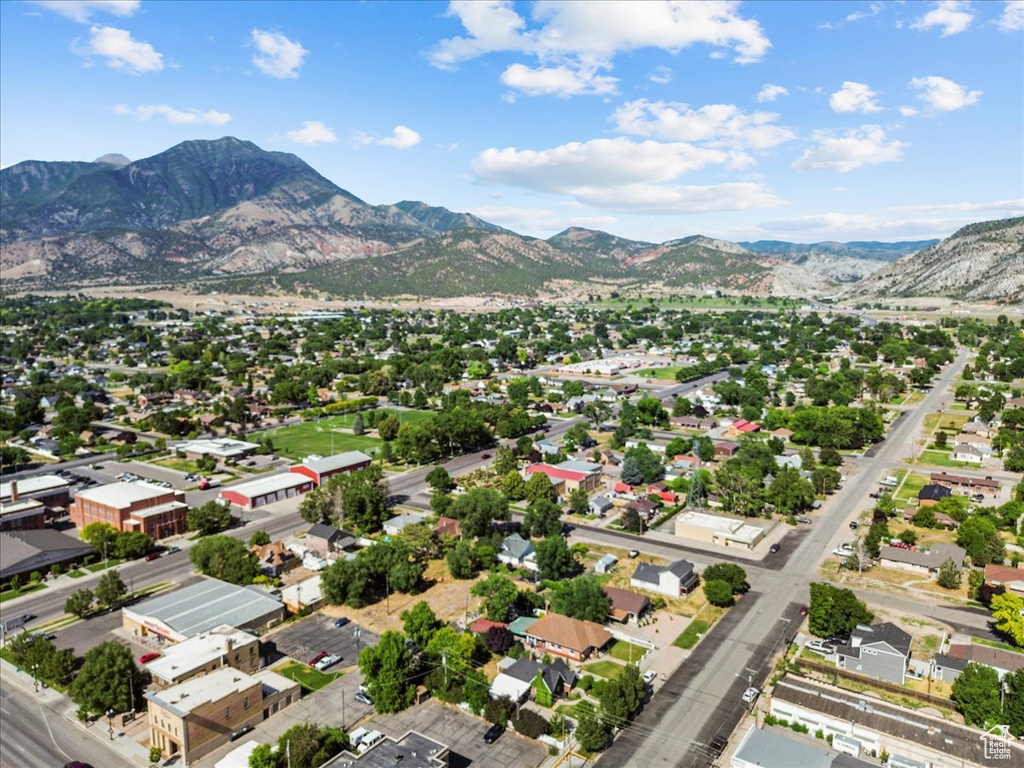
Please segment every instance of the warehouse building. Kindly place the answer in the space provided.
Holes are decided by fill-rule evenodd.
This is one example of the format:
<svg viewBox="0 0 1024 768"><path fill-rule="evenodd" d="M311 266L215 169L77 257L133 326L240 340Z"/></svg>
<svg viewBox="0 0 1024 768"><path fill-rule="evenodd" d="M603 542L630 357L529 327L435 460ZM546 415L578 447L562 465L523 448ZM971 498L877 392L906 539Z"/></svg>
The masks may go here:
<svg viewBox="0 0 1024 768"><path fill-rule="evenodd" d="M72 522L81 530L86 525L97 522L107 523L119 531L141 531L156 540L170 536L187 532L187 506L184 492L166 488L145 482L117 482L78 492L70 510Z"/></svg>
<svg viewBox="0 0 1024 768"><path fill-rule="evenodd" d="M246 630L258 635L283 621L285 616L285 607L280 601L265 593L214 579L204 579L198 583L149 599L122 611L123 628L136 638L154 637L160 642L177 643L211 630L223 624Z"/></svg>
<svg viewBox="0 0 1024 768"><path fill-rule="evenodd" d="M224 488L219 495L222 500L239 507L244 511L250 511L261 506L304 494L311 490L314 484L313 480L306 476L289 472L261 478L248 482Z"/></svg>
<svg viewBox="0 0 1024 768"><path fill-rule="evenodd" d="M748 523L743 520L693 511L687 511L675 517L675 536L725 547L753 549L765 534L765 528Z"/></svg>
<svg viewBox="0 0 1024 768"><path fill-rule="evenodd" d="M369 467L372 461L371 457L359 451L350 451L323 458L308 458L301 464L290 467L290 471L308 477L317 485L323 485L331 477L338 474L348 474Z"/></svg>

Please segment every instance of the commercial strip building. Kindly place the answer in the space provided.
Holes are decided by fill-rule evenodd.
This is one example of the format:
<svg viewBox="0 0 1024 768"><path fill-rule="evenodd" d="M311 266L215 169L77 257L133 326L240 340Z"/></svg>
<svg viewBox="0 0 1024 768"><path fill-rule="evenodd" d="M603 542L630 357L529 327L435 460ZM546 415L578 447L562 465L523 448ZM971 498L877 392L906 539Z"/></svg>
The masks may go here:
<svg viewBox="0 0 1024 768"><path fill-rule="evenodd" d="M348 474L369 467L372 461L371 457L359 451L350 451L322 458L308 459L297 465L291 467L290 472L303 475L311 479L318 486L324 484L332 477L339 474Z"/></svg>
<svg viewBox="0 0 1024 768"><path fill-rule="evenodd" d="M286 607L278 600L253 588L238 586L214 579L204 579L198 583L149 599L122 611L123 628L133 636L141 638L152 637L161 643L178 643L214 629L224 624L249 631L257 635L284 621Z"/></svg>
<svg viewBox="0 0 1024 768"><path fill-rule="evenodd" d="M187 506L184 492L165 488L147 482L118 482L80 491L71 506L70 512L72 521L80 530L86 525L97 522L107 523L119 531L139 531L158 539L187 532Z"/></svg>
<svg viewBox="0 0 1024 768"><path fill-rule="evenodd" d="M259 444L226 438L205 440L194 440L175 447L175 452L184 454L186 458L194 460L210 456L220 460L244 458L254 453L260 448Z"/></svg>
<svg viewBox="0 0 1024 768"><path fill-rule="evenodd" d="M675 536L725 547L738 547L751 550L765 537L765 531L762 527L748 523L743 520L694 511L685 511L675 518Z"/></svg>
<svg viewBox="0 0 1024 768"><path fill-rule="evenodd" d="M868 698L787 675L776 686L770 698L769 710L773 716L806 726L813 733L820 729L826 737L840 737L853 757L886 751L890 754L890 765L910 766L983 764L985 745L978 732L945 720L930 717L888 704L876 698ZM1014 747L1019 762L1024 755Z"/></svg>
<svg viewBox="0 0 1024 768"><path fill-rule="evenodd" d="M271 503L304 494L311 490L314 485L313 480L303 475L289 472L261 478L229 487L220 491L219 498L246 511Z"/></svg>
<svg viewBox="0 0 1024 768"><path fill-rule="evenodd" d="M758 728L750 726L730 760L731 768L868 768L875 765L851 756L842 750L845 745L841 736L834 736L832 746L819 740L790 733L771 727ZM840 745L835 744L835 738L840 738Z"/></svg>
<svg viewBox="0 0 1024 768"><path fill-rule="evenodd" d="M264 670L251 675L231 667L224 667L165 689L145 692L148 704L151 744L161 749L164 758L180 756L185 766L208 754L229 741L233 733L247 726L253 726L300 699L300 685L269 670Z"/></svg>
<svg viewBox="0 0 1024 768"><path fill-rule="evenodd" d="M175 685L197 676L209 673L226 666L251 674L257 672L260 666L259 642L256 636L225 624L166 648L160 658L145 665L158 685Z"/></svg>

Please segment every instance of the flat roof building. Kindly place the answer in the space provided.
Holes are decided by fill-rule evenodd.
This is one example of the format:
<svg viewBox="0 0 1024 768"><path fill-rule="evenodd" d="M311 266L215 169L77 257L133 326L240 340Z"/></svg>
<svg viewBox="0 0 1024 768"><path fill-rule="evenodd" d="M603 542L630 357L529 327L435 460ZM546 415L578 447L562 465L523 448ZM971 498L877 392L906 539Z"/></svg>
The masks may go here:
<svg viewBox="0 0 1024 768"><path fill-rule="evenodd" d="M325 764L322 768L393 768L397 766L404 768L446 768L449 764L449 747L411 730L398 739L386 737L361 754L354 754L347 750Z"/></svg>
<svg viewBox="0 0 1024 768"><path fill-rule="evenodd" d="M350 451L322 458L308 459L297 465L291 467L290 472L300 474L312 479L317 486L322 485L331 477L338 474L348 474L369 467L372 461L371 457L359 451Z"/></svg>
<svg viewBox="0 0 1024 768"><path fill-rule="evenodd" d="M765 536L765 530L759 526L750 524L742 520L695 511L686 511L675 518L675 535L682 537L726 547L740 547L751 550Z"/></svg>
<svg viewBox="0 0 1024 768"><path fill-rule="evenodd" d="M162 690L146 692L150 729L150 743L159 748L166 759L180 755L185 765L205 756L229 741L233 733L247 726L253 726L300 698L300 685L268 670L250 675L228 666Z"/></svg>
<svg viewBox="0 0 1024 768"><path fill-rule="evenodd" d="M234 459L243 458L254 453L260 448L259 444L226 438L204 440L196 440L185 443L175 448L175 452L182 453L189 459L197 459L211 456L220 459Z"/></svg>
<svg viewBox="0 0 1024 768"><path fill-rule="evenodd" d="M153 636L173 643L180 642L225 624L258 634L282 622L285 616L285 607L279 600L256 590L213 579L204 579L198 583L144 601L122 611L123 627L134 636L141 637Z"/></svg>
<svg viewBox="0 0 1024 768"><path fill-rule="evenodd" d="M743 738L730 760L731 768L869 768L872 764L840 751L819 740L788 734L778 728L766 727L761 729L751 726ZM836 734L833 739L843 739L842 735Z"/></svg>
<svg viewBox="0 0 1024 768"><path fill-rule="evenodd" d="M211 672L221 667L228 666L250 674L257 672L260 666L259 641L254 634L223 624L208 631L166 648L160 658L146 664L146 668L157 682L164 685L174 685L196 676Z"/></svg>
<svg viewBox="0 0 1024 768"><path fill-rule="evenodd" d="M70 484L66 479L54 474L46 474L0 483L0 503L5 504L27 499L35 499L48 506L55 507L67 507L70 497Z"/></svg>
<svg viewBox="0 0 1024 768"><path fill-rule="evenodd" d="M7 503L0 503L0 531L19 530L37 530L45 527L47 507L38 500L29 498Z"/></svg>
<svg viewBox="0 0 1024 768"><path fill-rule="evenodd" d="M313 488L313 480L303 475L288 472L261 478L225 488L220 491L219 497L223 500L240 507L244 510L248 511L267 504L305 494Z"/></svg>
<svg viewBox="0 0 1024 768"><path fill-rule="evenodd" d="M185 533L187 529L187 506L184 492L165 488L148 482L116 482L78 492L70 510L72 522L80 529L87 525L97 522L107 523L119 531L140 531L155 539Z"/></svg>

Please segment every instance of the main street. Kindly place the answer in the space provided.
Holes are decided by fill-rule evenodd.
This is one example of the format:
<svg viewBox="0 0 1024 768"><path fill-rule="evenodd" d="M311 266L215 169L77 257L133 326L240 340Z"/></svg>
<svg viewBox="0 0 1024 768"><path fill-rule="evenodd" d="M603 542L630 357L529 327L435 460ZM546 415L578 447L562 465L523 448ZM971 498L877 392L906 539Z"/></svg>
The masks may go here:
<svg viewBox="0 0 1024 768"><path fill-rule="evenodd" d="M698 669L683 665L664 687L678 691L678 698L668 708L655 708L639 717L636 724L626 729L599 761L602 766L630 766L634 768L685 767L710 764L705 747L716 734L728 735L739 720L743 707L739 696L749 683L760 688L770 672L769 659L796 630L794 607L808 600L808 585L814 579L818 562L841 527L872 490L880 474L893 463L906 442L917 436L926 414L934 410L946 394L946 390L965 365L969 351L963 348L958 356L935 380L931 390L916 408L899 421L872 457L863 459L833 505L833 513L814 525L780 571L763 571L753 583L753 591L741 600L741 616L718 632L714 628L701 646L710 644L712 652ZM874 601L885 606L887 598L879 594Z"/></svg>

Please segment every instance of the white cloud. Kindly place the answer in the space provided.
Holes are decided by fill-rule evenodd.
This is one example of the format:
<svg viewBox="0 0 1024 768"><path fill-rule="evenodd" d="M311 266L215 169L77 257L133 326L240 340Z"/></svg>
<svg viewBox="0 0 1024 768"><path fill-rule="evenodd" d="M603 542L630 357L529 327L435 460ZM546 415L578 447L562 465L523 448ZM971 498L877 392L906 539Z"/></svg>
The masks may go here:
<svg viewBox="0 0 1024 768"><path fill-rule="evenodd" d="M717 48L711 54L715 59L724 55L722 48L731 50L737 63L748 63L760 60L771 46L757 21L740 16L738 3L731 0L707 0L699 3L679 1L638 3L614 0L598 3L568 3L540 0L531 5L532 28L516 11L512 0L451 0L447 15L459 18L467 35L443 39L427 55L434 67L451 70L460 63L493 52L511 52L537 57L541 67L532 70L519 63L520 69L509 68L515 77L528 78L528 85L535 86L540 78L553 78L562 85L556 90L536 86L532 93L567 95L609 93L611 78L595 75L596 70L611 69L616 54L651 47L674 53L701 42ZM569 78L562 69L576 70L588 87L564 84Z"/></svg>
<svg viewBox="0 0 1024 768"><path fill-rule="evenodd" d="M616 124L616 130L622 133L659 138L671 141L705 142L714 147L766 149L793 139L797 136L790 128L772 124L779 119L778 113L762 112L747 113L732 104L706 105L695 110L684 104L641 99L625 103L616 109L612 117Z"/></svg>
<svg viewBox="0 0 1024 768"><path fill-rule="evenodd" d="M769 83L764 85L760 92L756 96L757 101L761 103L768 102L773 102L780 96L789 96L789 91L785 87Z"/></svg>
<svg viewBox="0 0 1024 768"><path fill-rule="evenodd" d="M770 233L773 238L807 242L826 240L848 241L853 240L914 240L946 237L963 226L977 220L970 217L940 217L906 218L889 215L885 211L870 214L823 213L761 222L757 227L761 232Z"/></svg>
<svg viewBox="0 0 1024 768"><path fill-rule="evenodd" d="M148 121L155 116L162 116L170 124L194 124L223 125L231 121L231 114L210 110L203 112L197 109L179 110L165 104L157 105L141 105L134 107L119 103L112 110L117 114L131 117L143 121Z"/></svg>
<svg viewBox="0 0 1024 768"><path fill-rule="evenodd" d="M286 132L286 136L289 141L300 144L311 145L336 142L337 138L334 132L322 122L318 121L303 121L301 129L292 130Z"/></svg>
<svg viewBox="0 0 1024 768"><path fill-rule="evenodd" d="M297 41L291 40L281 33L265 31L255 28L251 31L252 41L259 52L253 55L252 61L255 66L267 75L280 79L292 79L297 78L304 59L310 53Z"/></svg>
<svg viewBox="0 0 1024 768"><path fill-rule="evenodd" d="M555 233L572 226L592 228L607 228L617 223L615 216L569 216L545 209L498 206L486 206L468 210L469 212L485 220L516 231L526 233Z"/></svg>
<svg viewBox="0 0 1024 768"><path fill-rule="evenodd" d="M565 66L530 68L520 62L509 66L502 74L501 81L506 85L532 96L543 95L552 95L562 97L591 94L610 94L615 92L618 79L613 77L597 75L594 69L576 69Z"/></svg>
<svg viewBox="0 0 1024 768"><path fill-rule="evenodd" d="M72 51L79 55L104 57L111 68L134 74L161 71L164 67L162 56L148 43L135 40L128 31L110 27L90 27L88 43L81 45L78 39L72 42Z"/></svg>
<svg viewBox="0 0 1024 768"><path fill-rule="evenodd" d="M918 91L918 98L929 105L934 111L953 111L976 103L982 94L982 91L968 91L966 87L955 82L939 76L929 76L922 78L914 78L910 81L909 85Z"/></svg>
<svg viewBox="0 0 1024 768"><path fill-rule="evenodd" d="M652 72L648 73L647 78L651 81L658 84L667 84L672 82L673 76L673 72L668 66L658 65Z"/></svg>
<svg viewBox="0 0 1024 768"><path fill-rule="evenodd" d="M912 29L927 30L933 27L942 27L942 37L949 36L963 32L969 27L975 16L968 3L961 0L938 0L931 11L915 20L911 25Z"/></svg>
<svg viewBox="0 0 1024 768"><path fill-rule="evenodd" d="M1024 198L984 202L977 203L969 202L938 204L930 204L893 207L887 210L902 213L918 213L956 211L960 212L981 211L995 211L1016 214L1024 212Z"/></svg>
<svg viewBox="0 0 1024 768"><path fill-rule="evenodd" d="M1003 31L1019 31L1024 30L1024 0L1007 0L1004 6L1003 11L997 23L998 27Z"/></svg>
<svg viewBox="0 0 1024 768"><path fill-rule="evenodd" d="M880 3L875 2L871 3L867 11L856 11L849 14L844 21L847 23L852 23L862 19L872 17L881 12L883 5Z"/></svg>
<svg viewBox="0 0 1024 768"><path fill-rule="evenodd" d="M778 205L782 202L760 183L735 183L710 186L680 186L667 183L686 173L710 166L743 167L750 159L742 153L696 147L684 142L635 141L624 138L569 143L543 151L492 148L480 153L472 163L473 172L481 181L510 185L542 192L571 195L579 202L601 208L659 213L679 213L718 210L735 210Z"/></svg>
<svg viewBox="0 0 1024 768"><path fill-rule="evenodd" d="M900 106L899 109L900 114L904 117L912 117L917 115L918 111L915 107L909 106Z"/></svg>
<svg viewBox="0 0 1024 768"><path fill-rule="evenodd" d="M833 111L843 113L856 112L871 113L881 111L882 108L878 105L876 100L878 93L872 90L865 84L845 80L842 86L837 92L831 94L829 104Z"/></svg>
<svg viewBox="0 0 1024 768"><path fill-rule="evenodd" d="M355 139L356 145L365 145L374 144L392 147L402 150L408 149L421 143L421 135L414 130L403 125L399 125L394 128L391 137L377 138L361 132L357 133ZM453 148L459 146L455 144Z"/></svg>
<svg viewBox="0 0 1024 768"><path fill-rule="evenodd" d="M843 173L868 165L873 165L885 162L894 162L902 160L902 149L909 145L895 140L887 140L884 130L879 125L863 125L859 128L848 131L843 137L837 137L829 131L817 131L815 135L816 145L807 149L799 159L792 164L793 170L833 170Z"/></svg>
<svg viewBox="0 0 1024 768"><path fill-rule="evenodd" d="M89 23L94 12L107 13L120 17L132 16L141 7L141 0L30 0L31 4L51 10L67 18L80 23Z"/></svg>

